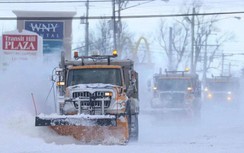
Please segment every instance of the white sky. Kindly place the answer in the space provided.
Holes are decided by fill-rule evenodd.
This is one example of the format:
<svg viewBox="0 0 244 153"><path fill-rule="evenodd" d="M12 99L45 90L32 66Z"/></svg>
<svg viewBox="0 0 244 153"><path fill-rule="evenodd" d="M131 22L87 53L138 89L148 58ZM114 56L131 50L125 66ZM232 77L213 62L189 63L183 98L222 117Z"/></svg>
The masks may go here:
<svg viewBox="0 0 244 153"><path fill-rule="evenodd" d="M218 17L223 20L219 21L218 24L220 29L220 33L224 33L226 32L235 34L235 39L231 42L225 44L223 48L223 52L243 52L242 48L244 48L244 29L243 31L244 23L244 14L236 14L232 15L222 15ZM85 15L86 9L84 3L62 3L60 4L0 4L0 11L1 17L10 16L15 17L11 10L32 10L45 11L43 10L52 11L77 11L77 16L81 16ZM179 14L182 9L183 3L191 4L191 0L169 0L169 2L165 2L158 0L135 7L130 8L122 11L120 15L138 15L147 14L145 15L154 14ZM159 18L153 18L151 19L148 18L144 19L121 19L128 24L130 31L136 34L134 39L138 39L141 35L142 36L146 37L150 43L150 47L151 51L155 52L156 56L163 56L161 49L155 40L156 36L156 32L159 24ZM204 0L202 8L203 12L215 12L244 11L242 7L244 4L244 0ZM110 2L98 3L91 3L89 12L90 16L112 16L112 5ZM84 25L79 23L81 22L77 20L73 22L74 29L78 30L73 33L73 43L75 48L77 42L84 41ZM0 21L0 31L5 31L14 30L16 26L16 21ZM98 20L90 20L90 29L95 29ZM238 69L244 66L244 64L239 61L239 65ZM237 20L232 17L237 16L242 18L241 20ZM138 3L129 3L128 6L139 4ZM170 20L173 18L165 18L164 19ZM34 0L25 0L28 1L36 1Z"/></svg>

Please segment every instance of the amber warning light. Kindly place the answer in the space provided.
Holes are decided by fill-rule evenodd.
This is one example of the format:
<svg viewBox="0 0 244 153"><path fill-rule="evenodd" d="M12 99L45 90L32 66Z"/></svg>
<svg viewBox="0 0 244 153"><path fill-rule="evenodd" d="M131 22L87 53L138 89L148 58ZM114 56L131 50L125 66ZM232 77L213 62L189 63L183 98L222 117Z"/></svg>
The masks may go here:
<svg viewBox="0 0 244 153"><path fill-rule="evenodd" d="M117 56L117 50L113 50L113 56Z"/></svg>

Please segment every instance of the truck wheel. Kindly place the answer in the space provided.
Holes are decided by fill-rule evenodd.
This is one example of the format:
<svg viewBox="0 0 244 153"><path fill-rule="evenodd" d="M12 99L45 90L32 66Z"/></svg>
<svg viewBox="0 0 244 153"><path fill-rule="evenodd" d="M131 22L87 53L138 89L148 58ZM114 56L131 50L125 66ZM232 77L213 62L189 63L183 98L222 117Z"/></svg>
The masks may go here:
<svg viewBox="0 0 244 153"><path fill-rule="evenodd" d="M130 101L128 101L126 107L126 115L128 123L129 136L130 134L131 136L131 121L132 123L131 116L131 110Z"/></svg>
<svg viewBox="0 0 244 153"><path fill-rule="evenodd" d="M138 141L139 133L139 128L138 119L138 115L136 114L132 115L131 116L131 128L130 132L131 130L130 140L134 141Z"/></svg>

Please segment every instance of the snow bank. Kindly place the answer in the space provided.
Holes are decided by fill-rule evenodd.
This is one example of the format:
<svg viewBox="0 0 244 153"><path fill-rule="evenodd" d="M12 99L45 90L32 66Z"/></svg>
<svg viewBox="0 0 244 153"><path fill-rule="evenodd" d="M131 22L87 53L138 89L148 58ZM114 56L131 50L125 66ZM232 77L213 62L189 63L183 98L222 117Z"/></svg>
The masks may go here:
<svg viewBox="0 0 244 153"><path fill-rule="evenodd" d="M31 94L34 94L34 99L36 103L38 113L45 112L43 108L48 108L53 109L53 96L48 98L47 97L52 84L49 78L51 75L52 69L56 66L50 62L45 64L41 61L17 61L9 65L5 71L1 72L0 79L0 92L1 90L0 99L1 106L0 109L0 127L2 135L0 136L6 138L0 141L0 146L5 146L6 141L10 143L14 143L16 148L13 148L13 153L15 149L19 150L18 149L18 144L26 143L23 141L25 140L21 141L21 138L26 137L39 137L39 129L34 127L35 122L34 119L36 112L33 104L33 100ZM17 143L15 139L20 142Z"/></svg>
<svg viewBox="0 0 244 153"><path fill-rule="evenodd" d="M52 71L52 69L56 66L52 63L47 63L45 64L41 61L19 61L15 62L8 67L7 70L2 73L0 77L0 82L1 86L0 87L1 91L6 91L1 93L0 98L5 101L2 101L2 107L0 109L3 109L2 113L19 110L19 111L23 111L28 112L35 115L35 111L31 94L33 93L35 102L36 102L38 111L42 111L43 107L52 101L54 96L50 95L47 102L46 99L51 88L52 84L50 78ZM54 63L57 65L58 62Z"/></svg>

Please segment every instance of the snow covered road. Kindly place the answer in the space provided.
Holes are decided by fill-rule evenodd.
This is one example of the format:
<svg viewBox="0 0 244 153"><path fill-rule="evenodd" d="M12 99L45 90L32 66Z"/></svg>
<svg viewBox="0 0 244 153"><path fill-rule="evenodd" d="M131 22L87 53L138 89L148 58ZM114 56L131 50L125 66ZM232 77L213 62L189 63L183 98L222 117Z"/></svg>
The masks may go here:
<svg viewBox="0 0 244 153"><path fill-rule="evenodd" d="M122 153L126 152L131 153L139 152L144 153L196 153L194 152L203 153L207 152L210 153L242 153L244 150L244 143L243 139L244 135L244 122L238 119L238 121L235 116L228 117L224 116L221 121L219 117L217 122L215 122L214 117L210 120L205 116L202 121L195 124L187 124L187 122L173 120L157 119L158 117L151 115L145 115L141 114L139 119L140 123L140 137L138 142L132 142L125 146L117 145L86 145L76 141L71 137L59 136L48 128L44 127L34 127L34 116L28 113L19 111L12 111L12 115L6 116L1 119L1 137L0 144L1 152L20 153L64 152L68 152L101 153L115 152Z"/></svg>
<svg viewBox="0 0 244 153"><path fill-rule="evenodd" d="M0 95L1 100L0 115L1 115L0 122L0 152L13 153L55 153L59 152L66 153L115 153L202 153L244 153L244 114L243 109L235 110L215 107L210 105L203 104L202 117L198 122L192 122L183 119L162 117L159 112L154 114L152 109L150 114L142 109L139 118L139 142L132 142L127 145L87 145L77 141L71 137L63 136L58 135L47 127L34 127L34 121L35 113L30 92L34 93L36 101L42 101L43 106L38 105L38 110L42 110L42 107L52 105L48 103L44 103L49 90L50 84L45 84L48 80L49 71L35 71L27 66L27 70L25 74L20 70L10 71L0 76L0 87L2 92ZM148 101L146 98L141 100L142 106Z"/></svg>

